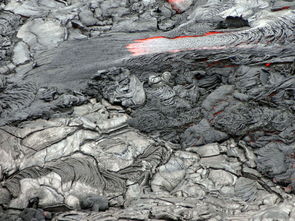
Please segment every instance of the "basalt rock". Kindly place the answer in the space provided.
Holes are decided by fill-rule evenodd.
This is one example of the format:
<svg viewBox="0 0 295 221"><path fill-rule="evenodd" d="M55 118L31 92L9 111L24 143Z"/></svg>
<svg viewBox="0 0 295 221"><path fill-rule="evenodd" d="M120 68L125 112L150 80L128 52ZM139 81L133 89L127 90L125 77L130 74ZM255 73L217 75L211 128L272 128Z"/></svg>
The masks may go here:
<svg viewBox="0 0 295 221"><path fill-rule="evenodd" d="M76 0L60 1L30 0L26 1L8 0L0 4L1 11L0 16L0 110L0 219L11 220L136 220L262 220L266 219L295 220L294 197L295 92L294 33L294 2L288 1L245 0L207 1L185 0L181 1L147 0Z"/></svg>
<svg viewBox="0 0 295 221"><path fill-rule="evenodd" d="M249 26L249 25L248 21L244 19L241 17L228 16L225 20L220 22L217 27L217 29L235 28L239 28L247 26Z"/></svg>
<svg viewBox="0 0 295 221"><path fill-rule="evenodd" d="M94 76L92 81L88 82L90 88L85 91L89 94L89 90L92 96L101 95L105 99L106 99L113 104L120 104L125 107L134 107L141 106L145 101L145 92L143 88L143 84L135 75L131 75L130 71L126 69L122 68L116 69L115 68L108 71L98 71L97 75Z"/></svg>

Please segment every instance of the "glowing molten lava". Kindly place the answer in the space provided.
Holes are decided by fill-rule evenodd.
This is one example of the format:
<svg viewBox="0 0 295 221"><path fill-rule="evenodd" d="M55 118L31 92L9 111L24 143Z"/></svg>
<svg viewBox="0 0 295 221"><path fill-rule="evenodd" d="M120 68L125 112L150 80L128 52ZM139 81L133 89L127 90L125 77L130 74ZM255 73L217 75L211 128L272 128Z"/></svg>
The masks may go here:
<svg viewBox="0 0 295 221"><path fill-rule="evenodd" d="M167 0L170 4L174 4L181 3L185 2L185 0Z"/></svg>
<svg viewBox="0 0 295 221"><path fill-rule="evenodd" d="M290 9L290 6L287 6L283 7L270 10L273 12L284 10Z"/></svg>
<svg viewBox="0 0 295 221"><path fill-rule="evenodd" d="M196 39L196 38L223 33L224 32L208 32L202 35L181 36L173 37L175 38L170 38L162 36L158 36L142 39L138 39L133 41L137 43L133 43L129 44L125 47L127 48L129 52L131 52L133 56L156 53L167 52L175 53L180 51L194 49L189 47L192 42L191 41Z"/></svg>
<svg viewBox="0 0 295 221"><path fill-rule="evenodd" d="M167 2L171 5L174 10L180 13L184 11L191 5L191 1L189 0L167 0Z"/></svg>

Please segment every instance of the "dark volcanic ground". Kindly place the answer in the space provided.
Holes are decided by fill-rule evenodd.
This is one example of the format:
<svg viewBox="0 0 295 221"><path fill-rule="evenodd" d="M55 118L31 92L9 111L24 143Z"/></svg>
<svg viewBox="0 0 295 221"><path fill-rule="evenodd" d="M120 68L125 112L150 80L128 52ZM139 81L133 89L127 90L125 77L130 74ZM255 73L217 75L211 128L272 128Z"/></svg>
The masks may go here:
<svg viewBox="0 0 295 221"><path fill-rule="evenodd" d="M243 0L121 0L71 0L65 1L43 0L1 1L0 24L0 64L0 220L143 220L294 220L295 110L295 13L293 1Z"/></svg>

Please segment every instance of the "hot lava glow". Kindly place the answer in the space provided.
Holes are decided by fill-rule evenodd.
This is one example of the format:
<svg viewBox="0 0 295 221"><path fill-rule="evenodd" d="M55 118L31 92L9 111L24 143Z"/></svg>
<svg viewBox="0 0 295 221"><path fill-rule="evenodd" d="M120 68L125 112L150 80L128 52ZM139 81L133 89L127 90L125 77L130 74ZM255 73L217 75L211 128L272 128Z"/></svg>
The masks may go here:
<svg viewBox="0 0 295 221"><path fill-rule="evenodd" d="M290 6L284 6L286 7L277 8L270 10L273 12L284 10L290 9Z"/></svg>
<svg viewBox="0 0 295 221"><path fill-rule="evenodd" d="M185 9L189 7L190 3L190 1L186 0L167 0L167 2L171 5L174 10L180 13L185 10Z"/></svg>
<svg viewBox="0 0 295 221"><path fill-rule="evenodd" d="M208 36L222 33L224 32L208 32L202 35L181 36L173 37L175 38L170 38L162 36L158 36L142 39L138 39L133 41L136 43L131 43L126 46L126 47L130 53L131 52L133 56L137 56L147 54L159 53L164 52L169 52L174 53L188 49L183 46L188 45L189 45L190 41L190 40L194 40L196 38Z"/></svg>

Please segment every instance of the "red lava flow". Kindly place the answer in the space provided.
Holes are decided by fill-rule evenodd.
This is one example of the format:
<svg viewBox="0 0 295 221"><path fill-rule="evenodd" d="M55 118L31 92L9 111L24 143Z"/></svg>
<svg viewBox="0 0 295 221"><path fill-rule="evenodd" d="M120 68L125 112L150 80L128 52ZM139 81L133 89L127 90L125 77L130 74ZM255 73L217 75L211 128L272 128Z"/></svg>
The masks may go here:
<svg viewBox="0 0 295 221"><path fill-rule="evenodd" d="M188 0L167 0L167 1L172 7L176 12L180 13L184 10L185 10L187 4L189 4Z"/></svg>
<svg viewBox="0 0 295 221"><path fill-rule="evenodd" d="M133 56L137 56L141 55L154 53L156 47L162 46L167 43L167 40L172 40L184 38L190 38L203 37L211 35L220 34L224 32L220 32L212 31L213 32L208 32L204 34L200 35L181 36L173 37L175 38L170 38L162 36L158 36L142 39L138 39L133 41L136 43L131 43L126 46L128 50ZM170 50L167 50L163 51L174 53L181 51L180 49L174 49ZM168 42L167 48L169 48L169 44Z"/></svg>
<svg viewBox="0 0 295 221"><path fill-rule="evenodd" d="M274 12L284 10L286 10L290 8L290 6L284 6L284 7L272 9L271 11Z"/></svg>

